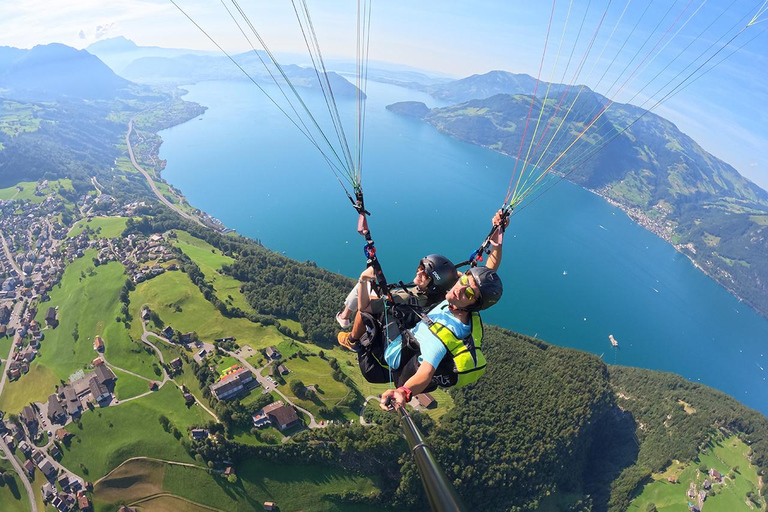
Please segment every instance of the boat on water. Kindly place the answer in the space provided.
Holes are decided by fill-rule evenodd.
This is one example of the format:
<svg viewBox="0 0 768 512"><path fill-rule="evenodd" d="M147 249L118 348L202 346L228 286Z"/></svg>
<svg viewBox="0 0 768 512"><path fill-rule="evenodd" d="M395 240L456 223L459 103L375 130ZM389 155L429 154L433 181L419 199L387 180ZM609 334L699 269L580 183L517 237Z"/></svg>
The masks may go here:
<svg viewBox="0 0 768 512"><path fill-rule="evenodd" d="M564 270L562 275L565 276L567 275L567 272L568 271Z"/></svg>
<svg viewBox="0 0 768 512"><path fill-rule="evenodd" d="M610 335L608 337L610 342L613 347L618 347L619 345L618 341L616 340L612 334L608 334Z"/></svg>

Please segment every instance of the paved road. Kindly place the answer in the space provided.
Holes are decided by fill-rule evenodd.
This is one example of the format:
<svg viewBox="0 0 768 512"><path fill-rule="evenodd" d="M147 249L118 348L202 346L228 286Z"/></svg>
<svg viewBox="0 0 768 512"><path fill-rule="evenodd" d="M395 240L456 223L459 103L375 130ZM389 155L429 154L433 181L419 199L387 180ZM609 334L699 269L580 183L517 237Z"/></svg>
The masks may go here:
<svg viewBox="0 0 768 512"><path fill-rule="evenodd" d="M250 364L247 360L238 354L225 350L222 351L237 359L248 369L254 374L254 376L265 389L270 385L264 377L261 377L260 373L267 365L259 369L257 369ZM326 424L322 425L317 423L312 413L292 402L288 397L275 387L273 390L277 393L284 399L286 403L291 405L300 411L306 414L310 419L309 428L324 428Z"/></svg>
<svg viewBox="0 0 768 512"><path fill-rule="evenodd" d="M31 512L38 512L37 504L31 484L27 478L26 473L18 463L16 459L11 452L4 440L0 437L0 449L4 452L6 457L11 463L18 474L26 490L31 507Z"/></svg>
<svg viewBox="0 0 768 512"><path fill-rule="evenodd" d="M0 368L2 370L2 374L0 377L0 394L1 396L7 379L7 375L5 370L13 354L14 345L12 344L7 358L4 361ZM14 307L12 311L8 325L18 328L19 324L18 325L19 320L20 312L23 305L23 301L19 301Z"/></svg>
<svg viewBox="0 0 768 512"><path fill-rule="evenodd" d="M148 338L149 334L169 344L171 343L159 334L146 330L146 323L142 320L143 333L141 338L144 343L152 348L157 354L162 364L165 364L164 358L162 353ZM203 404L200 400L196 400L197 405L204 409L207 412L219 423L219 417L211 410ZM181 390L182 386L177 383L168 377L163 367L161 367L164 375L163 385L168 379L172 382Z"/></svg>
<svg viewBox="0 0 768 512"><path fill-rule="evenodd" d="M131 119L128 124L128 131L125 139L129 154L130 160L135 169L139 171L144 176L153 192L161 202L183 217L194 222L204 227L209 227L204 224L196 217L188 214L171 202L160 192L151 176L139 165L135 159L130 141L130 137L133 129L133 119Z"/></svg>

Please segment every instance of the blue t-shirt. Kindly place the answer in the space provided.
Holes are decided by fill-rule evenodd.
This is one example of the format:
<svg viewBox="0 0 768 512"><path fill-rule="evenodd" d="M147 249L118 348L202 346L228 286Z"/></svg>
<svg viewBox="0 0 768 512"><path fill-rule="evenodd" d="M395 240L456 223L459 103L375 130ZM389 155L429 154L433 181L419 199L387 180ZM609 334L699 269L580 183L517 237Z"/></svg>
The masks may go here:
<svg viewBox="0 0 768 512"><path fill-rule="evenodd" d="M448 350L440 339L432 333L424 322L420 322L411 332L419 343L421 352L419 358L420 363L427 362L436 369ZM471 334L471 325L462 323L449 309L447 301L443 301L432 309L427 315L430 319L447 327L457 338L462 339ZM385 352L385 358L389 366L393 369L399 368L401 352L401 338L399 337L390 343Z"/></svg>

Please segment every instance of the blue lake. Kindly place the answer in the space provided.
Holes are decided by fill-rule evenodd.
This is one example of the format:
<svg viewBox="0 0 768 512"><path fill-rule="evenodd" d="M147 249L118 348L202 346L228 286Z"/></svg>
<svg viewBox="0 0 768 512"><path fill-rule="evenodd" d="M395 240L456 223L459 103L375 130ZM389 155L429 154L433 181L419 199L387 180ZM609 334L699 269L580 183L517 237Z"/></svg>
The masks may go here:
<svg viewBox="0 0 768 512"><path fill-rule="evenodd" d="M622 211L577 186L563 181L514 216L506 235L501 274L506 288L502 302L483 315L486 321L554 343L602 355L606 362L674 372L724 391L761 412L768 413L768 322L703 274L671 246L632 222ZM210 108L202 117L162 132L161 157L168 160L163 176L186 195L191 203L215 216L231 228L297 260L311 260L332 271L355 277L364 269L363 240L356 232L357 216L319 151L248 81L206 82L187 87L190 99ZM419 257L434 251L458 261L465 260L487 233L493 213L502 204L509 182L514 160L492 151L451 139L424 123L387 112L384 107L396 101L419 100L436 107L436 101L424 94L390 85L369 82L363 181L371 228L388 280L411 280ZM315 92L301 91L315 113L325 106ZM338 100L341 111L352 115L354 100ZM607 339L612 333L621 346L614 350Z"/></svg>

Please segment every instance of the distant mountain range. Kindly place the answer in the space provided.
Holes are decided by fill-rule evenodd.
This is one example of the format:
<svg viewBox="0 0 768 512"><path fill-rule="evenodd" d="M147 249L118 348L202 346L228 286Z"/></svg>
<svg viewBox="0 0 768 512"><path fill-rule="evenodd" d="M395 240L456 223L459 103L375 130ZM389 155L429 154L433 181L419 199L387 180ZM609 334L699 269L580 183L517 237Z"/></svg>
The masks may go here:
<svg viewBox="0 0 768 512"><path fill-rule="evenodd" d="M60 44L38 45L29 50L6 47L0 47L0 96L33 101L54 100L68 97L82 99L108 99L128 95L131 82L118 76L98 58L84 50L79 50Z"/></svg>
<svg viewBox="0 0 768 512"><path fill-rule="evenodd" d="M209 80L218 80L247 79L244 73L226 56L182 55L177 57L145 57L135 60L123 70L123 76L138 83L180 85ZM259 57L269 64L269 57L261 51L258 56L253 52L233 55L233 59L256 81L263 84L271 84L273 81ZM296 86L319 89L317 76L314 68L281 63L281 67L290 81ZM328 72L328 77L334 92L339 97L351 97L357 94L357 87L336 72ZM282 86L284 82L279 72L274 66L270 65L269 69Z"/></svg>
<svg viewBox="0 0 768 512"><path fill-rule="evenodd" d="M124 37L119 37L100 41L89 46L87 50L98 56L122 76L134 82L155 85L177 86L209 80L247 79L244 73L227 57L218 52L206 52L190 50L139 46ZM272 84L273 80L269 73L278 78L281 86L284 82L279 71L270 62L268 55L264 51L255 52L251 51L233 55L233 59L255 80L262 84ZM287 77L295 86L320 89L314 68L280 62ZM335 94L339 97L351 97L357 95L358 88L336 72L328 71L328 78ZM269 63L269 70L261 63Z"/></svg>
<svg viewBox="0 0 768 512"><path fill-rule="evenodd" d="M568 179L598 193L620 206L639 223L675 245L709 275L757 309L762 315L768 316L768 193L741 175L731 166L708 153L669 121L652 113L647 113L632 105L615 103L555 167L555 171L568 174ZM535 82L531 76L496 71L443 84L420 87L439 99L459 101L455 106L431 109L418 102L407 102L390 105L389 110L425 120L439 130L456 138L515 156L521 143ZM562 120L567 107L573 106L558 136L553 139L540 165L546 166L569 145L606 103L606 98L586 88L578 95L578 86L567 92L561 108L556 114L556 105L566 86L553 83L534 146L538 143L547 121L555 114L555 119L539 148L545 148ZM537 116L542 107L541 97L547 85L541 82L533 110ZM530 128L523 148L528 148L534 131ZM608 140L607 145L588 159L584 158ZM639 118L626 132L621 130Z"/></svg>
<svg viewBox="0 0 768 512"><path fill-rule="evenodd" d="M104 39L91 44L85 49L90 53L97 56L106 64L116 72L122 76L124 69L132 62L140 58L149 57L156 57L171 58L183 55L220 55L219 53L210 51L202 51L186 49L168 48L164 48L156 46L139 46L134 42L122 36Z"/></svg>

